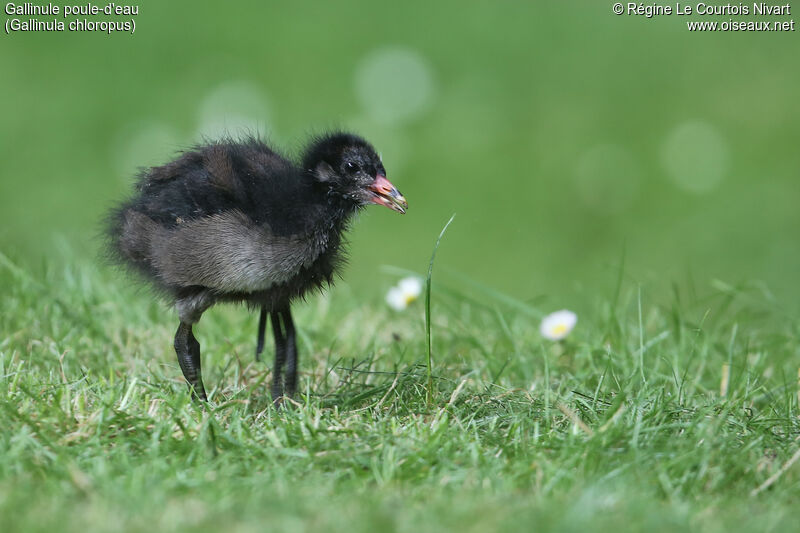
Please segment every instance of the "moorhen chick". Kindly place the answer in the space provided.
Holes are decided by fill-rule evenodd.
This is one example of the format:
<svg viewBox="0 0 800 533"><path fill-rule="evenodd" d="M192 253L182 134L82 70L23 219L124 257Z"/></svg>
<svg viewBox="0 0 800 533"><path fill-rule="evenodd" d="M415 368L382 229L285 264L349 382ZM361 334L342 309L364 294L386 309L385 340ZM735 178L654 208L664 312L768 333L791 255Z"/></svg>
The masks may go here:
<svg viewBox="0 0 800 533"><path fill-rule="evenodd" d="M276 347L271 394L276 404L296 392L298 359L295 329L289 308L293 300L330 285L343 261L343 236L354 214L368 204L379 204L403 214L408 202L388 180L381 159L370 144L355 134L336 132L311 139L304 152L299 166L254 137L241 141L223 140L194 148L166 164L145 170L140 174L134 195L113 209L108 216L107 233L111 252L116 261L139 273L176 307L180 323L173 343L181 368L195 399L207 400L201 375L200 346L192 330L205 310L219 302L244 302L251 308L260 308L256 356L262 352L267 313L270 317Z"/></svg>

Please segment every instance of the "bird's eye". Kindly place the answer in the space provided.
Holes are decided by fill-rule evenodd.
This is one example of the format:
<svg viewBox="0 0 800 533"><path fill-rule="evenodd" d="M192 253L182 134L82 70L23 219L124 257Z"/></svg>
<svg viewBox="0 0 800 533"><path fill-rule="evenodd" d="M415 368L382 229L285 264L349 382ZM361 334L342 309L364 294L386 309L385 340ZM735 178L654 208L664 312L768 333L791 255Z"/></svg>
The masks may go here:
<svg viewBox="0 0 800 533"><path fill-rule="evenodd" d="M354 172L358 170L358 165L352 162L347 162L346 165L347 169L352 172Z"/></svg>

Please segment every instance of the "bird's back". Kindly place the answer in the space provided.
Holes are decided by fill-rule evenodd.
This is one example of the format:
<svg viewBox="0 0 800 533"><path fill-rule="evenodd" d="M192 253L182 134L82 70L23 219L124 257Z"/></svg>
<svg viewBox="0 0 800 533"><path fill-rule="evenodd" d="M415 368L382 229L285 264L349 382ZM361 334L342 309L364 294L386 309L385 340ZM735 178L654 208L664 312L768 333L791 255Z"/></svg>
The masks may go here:
<svg viewBox="0 0 800 533"><path fill-rule="evenodd" d="M298 171L291 162L258 140L250 139L243 143L221 142L198 147L194 150L186 152L170 163L149 169L140 176L137 195L126 206L148 216L163 226L172 226L187 221L220 213L232 209L241 210L259 222L274 212L277 220L285 206L285 200L298 196L297 190L305 188L307 181L298 176Z"/></svg>

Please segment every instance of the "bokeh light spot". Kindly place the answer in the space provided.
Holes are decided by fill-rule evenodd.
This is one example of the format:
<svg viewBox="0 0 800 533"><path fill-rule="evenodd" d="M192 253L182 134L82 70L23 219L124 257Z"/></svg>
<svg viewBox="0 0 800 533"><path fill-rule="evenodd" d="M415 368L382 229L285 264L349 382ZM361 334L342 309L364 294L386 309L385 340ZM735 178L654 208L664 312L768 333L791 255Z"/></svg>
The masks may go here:
<svg viewBox="0 0 800 533"><path fill-rule="evenodd" d="M402 171L410 156L409 139L400 131L382 124L378 124L366 117L361 116L348 119L344 123L347 129L357 132L370 141L378 152L391 180L395 180Z"/></svg>
<svg viewBox="0 0 800 533"><path fill-rule="evenodd" d="M597 212L607 214L613 214L624 210L636 196L639 188L640 171L638 165L629 151L616 145L606 144L593 147L579 157L575 168L575 185L580 198L585 205Z"/></svg>
<svg viewBox="0 0 800 533"><path fill-rule="evenodd" d="M157 121L148 121L129 125L118 134L114 146L114 158L116 168L120 176L127 180L140 168L163 164L169 160L181 149L185 147L182 143L179 134L167 125Z"/></svg>
<svg viewBox="0 0 800 533"><path fill-rule="evenodd" d="M679 188L692 193L705 193L717 187L724 177L729 165L729 149L725 141L715 128L705 122L691 121L680 125L671 132L664 143L661 155L664 169L668 176Z"/></svg>
<svg viewBox="0 0 800 533"><path fill-rule="evenodd" d="M235 136L250 134L266 134L269 122L269 108L266 99L258 87L248 81L230 81L220 85L208 93L201 103L198 118L198 139L203 138L214 139L228 135Z"/></svg>
<svg viewBox="0 0 800 533"><path fill-rule="evenodd" d="M434 86L430 68L424 58L414 51L406 48L385 48L374 51L364 58L356 70L356 90L359 101L371 118L376 122L394 125L404 123L419 117L429 108L433 98Z"/></svg>

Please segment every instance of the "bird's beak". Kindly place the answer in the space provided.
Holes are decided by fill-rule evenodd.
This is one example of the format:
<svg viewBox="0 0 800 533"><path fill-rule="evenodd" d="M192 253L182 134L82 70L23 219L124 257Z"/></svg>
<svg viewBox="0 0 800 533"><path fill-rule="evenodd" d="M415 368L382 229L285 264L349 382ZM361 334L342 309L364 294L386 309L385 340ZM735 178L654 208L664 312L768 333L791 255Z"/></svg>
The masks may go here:
<svg viewBox="0 0 800 533"><path fill-rule="evenodd" d="M374 203L385 206L403 215L408 207L407 201L385 176L378 174L373 182L368 188L373 194L371 201Z"/></svg>

